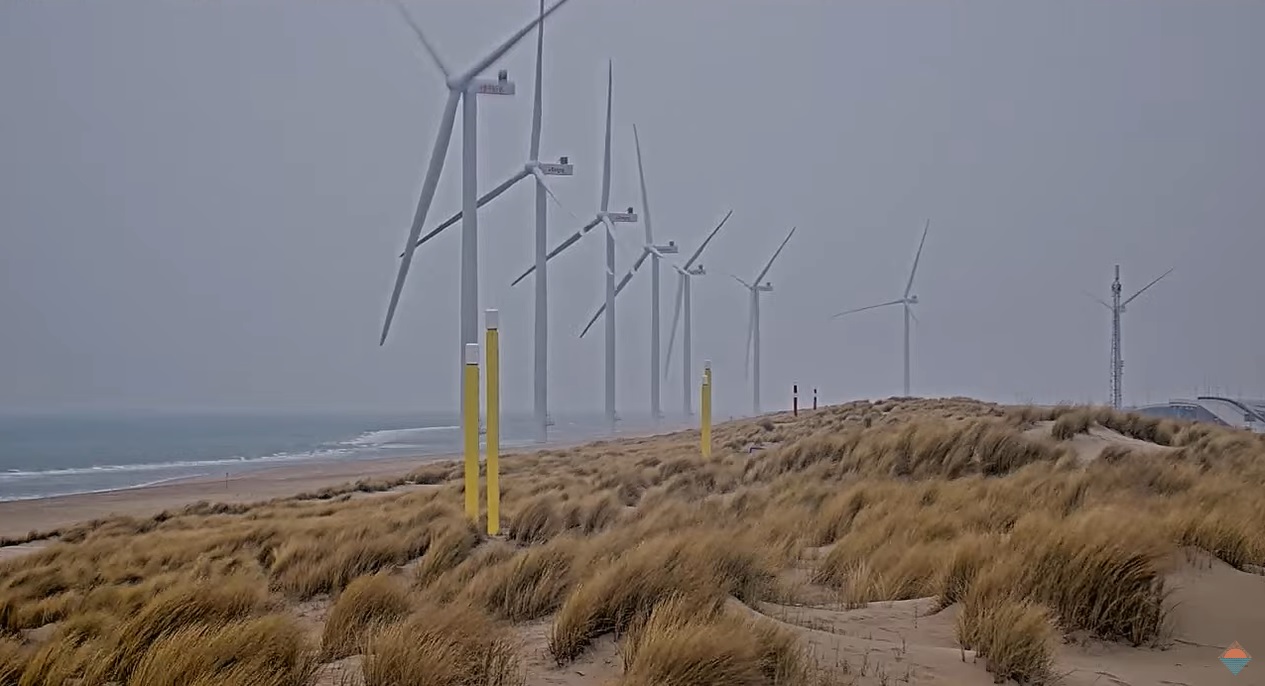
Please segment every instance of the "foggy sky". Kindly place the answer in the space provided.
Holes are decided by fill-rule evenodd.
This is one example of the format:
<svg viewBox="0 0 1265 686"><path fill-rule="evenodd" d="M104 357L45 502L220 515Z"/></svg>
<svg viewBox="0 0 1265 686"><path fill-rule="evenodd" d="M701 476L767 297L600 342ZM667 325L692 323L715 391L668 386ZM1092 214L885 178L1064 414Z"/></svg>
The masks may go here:
<svg viewBox="0 0 1265 686"><path fill-rule="evenodd" d="M1125 403L1189 395L1207 387L1265 397L1260 269L1265 251L1265 101L1260 76L1265 5L1252 2L774 2L770 0L572 0L547 23L543 160L569 154L578 174L554 184L564 203L585 220L598 208L606 59L615 61L613 208L640 207L631 125L640 127L657 241L677 240L686 255L729 208L735 215L702 257L710 276L695 281L695 371L713 359L718 413L746 412L751 402L743 367L748 297L725 272L751 279L792 225L800 228L768 276L777 289L762 300L764 406L785 405L791 383L820 387L823 401L895 395L901 390L901 315L892 307L831 321L831 313L900 297L924 219L932 224L914 292L921 297L912 339L915 395L969 395L1002 401L1106 401L1110 314L1081 291L1108 299L1112 265L1121 263L1126 296L1171 266L1177 271L1129 307L1124 329ZM0 2L0 409L128 408L457 409L459 226L418 252L391 336L382 348L376 340L446 95L441 76L389 4L365 0L166 2ZM508 284L532 259L533 193L524 182L480 213L481 306L502 309L503 405L509 412L531 407L532 283ZM551 264L551 411L601 407L603 327L576 337L603 297L604 249L597 230ZM451 67L461 69L534 15L535 0L408 0ZM516 98L484 98L480 108L480 189L489 190L528 158L534 33L499 63L519 85ZM623 414L648 410L649 265L619 298L618 403ZM427 228L461 207L459 122ZM623 226L618 272L637 256L643 228ZM664 410L679 412L679 336L672 374L662 385ZM551 246L575 229L574 220L550 205ZM668 336L676 279L663 269L663 336Z"/></svg>

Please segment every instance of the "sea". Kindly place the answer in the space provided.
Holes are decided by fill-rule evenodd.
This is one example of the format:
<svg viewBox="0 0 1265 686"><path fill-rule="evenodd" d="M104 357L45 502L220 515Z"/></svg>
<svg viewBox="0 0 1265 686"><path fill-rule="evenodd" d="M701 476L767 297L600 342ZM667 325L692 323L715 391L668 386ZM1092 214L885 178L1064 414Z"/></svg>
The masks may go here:
<svg viewBox="0 0 1265 686"><path fill-rule="evenodd" d="M462 450L458 416L445 414L358 414L110 412L0 415L0 502L71 494L108 492L201 477L231 475L291 463L451 454ZM601 415L554 416L549 441L567 442L609 436L611 432ZM536 432L530 414L503 414L501 421L502 447L509 448L534 445ZM622 421L619 432L629 432L629 422Z"/></svg>

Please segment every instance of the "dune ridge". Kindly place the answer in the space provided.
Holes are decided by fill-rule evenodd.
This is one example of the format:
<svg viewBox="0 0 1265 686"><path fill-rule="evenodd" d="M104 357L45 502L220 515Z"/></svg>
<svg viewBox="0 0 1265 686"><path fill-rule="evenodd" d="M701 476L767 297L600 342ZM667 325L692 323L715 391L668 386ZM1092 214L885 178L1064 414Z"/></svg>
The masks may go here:
<svg viewBox="0 0 1265 686"><path fill-rule="evenodd" d="M1080 407L1013 407L955 399L866 401L717 425L713 458L698 457L698 431L607 441L519 456L503 463L505 535L491 540L461 514L460 468L450 461L425 465L410 473L254 503L194 504L148 517L118 516L59 528L44 546L0 563L0 684L202 684L241 685L612 684L984 684L1005 680L1036 684L1231 684L1236 677L1217 659L1234 642L1265 646L1265 631L1251 612L1265 600L1265 532L1265 440L1249 433Z"/></svg>

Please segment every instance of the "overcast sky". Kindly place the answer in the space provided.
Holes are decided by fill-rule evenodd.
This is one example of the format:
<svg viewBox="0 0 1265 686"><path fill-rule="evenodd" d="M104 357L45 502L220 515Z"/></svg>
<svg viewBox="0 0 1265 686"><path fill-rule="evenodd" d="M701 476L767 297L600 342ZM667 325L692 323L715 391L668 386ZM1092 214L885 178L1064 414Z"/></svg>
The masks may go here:
<svg viewBox="0 0 1265 686"><path fill-rule="evenodd" d="M776 288L761 302L765 409L787 403L791 383L817 387L828 402L901 392L901 311L890 307L831 321L831 313L900 297L925 218L932 224L916 284L912 390L919 395L968 395L1003 401L1107 400L1110 313L1081 291L1109 299L1112 264L1121 263L1126 296L1173 265L1175 272L1132 305L1125 317L1125 401L1159 400L1215 386L1228 393L1265 396L1261 267L1265 253L1264 4L1250 1L854 2L743 0L572 0L547 23L543 158L570 155L578 174L555 185L563 201L583 218L597 210L606 60L615 60L614 207L639 206L631 125L640 127L657 240L675 239L688 253L731 207L735 215L702 258L710 276L695 283L695 370L714 360L718 412L744 412L751 402L743 371L748 298L725 272L752 278L792 224L800 228L768 276ZM0 14L0 409L117 408L455 409L458 378L458 228L418 252L391 338L379 348L378 333L446 94L441 77L390 4L366 0L9 2ZM533 192L523 183L480 214L482 306L503 310L504 407L525 411L531 404L531 282L508 284L531 261ZM597 231L551 265L551 409L556 413L602 406L602 326L576 337L602 298L604 248ZM407 0L449 64L461 69L534 15L535 0ZM532 37L501 61L519 85L516 98L485 98L480 108L479 186L486 190L519 168L528 153L533 63ZM619 408L629 415L648 409L650 274L645 268L619 298ZM429 225L460 208L460 128L458 124ZM618 261L622 274L639 249L641 227L627 228ZM680 367L675 364L662 395L669 414L680 408ZM574 230L573 220L550 205L551 245ZM666 339L676 281L664 270L662 312Z"/></svg>

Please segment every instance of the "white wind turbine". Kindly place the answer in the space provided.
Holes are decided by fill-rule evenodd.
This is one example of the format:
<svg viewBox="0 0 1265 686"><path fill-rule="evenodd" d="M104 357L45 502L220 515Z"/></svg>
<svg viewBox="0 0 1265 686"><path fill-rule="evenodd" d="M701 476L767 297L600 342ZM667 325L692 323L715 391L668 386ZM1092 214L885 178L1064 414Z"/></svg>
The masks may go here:
<svg viewBox="0 0 1265 686"><path fill-rule="evenodd" d="M765 266L750 284L733 274L729 275L747 289L750 294L748 337L746 348L746 356L747 367L743 370L752 376L753 406L753 415L761 415L760 402L760 326L759 297L761 292L770 292L774 289L771 282L761 283L776 259L788 242L796 229L793 227ZM754 372L750 374L753 366Z"/></svg>
<svg viewBox="0 0 1265 686"><path fill-rule="evenodd" d="M925 224L924 229L903 296L897 300L846 311L836 314L831 318L836 318L855 313L872 309L902 304L904 312L904 396L909 398L911 394L910 381L910 319L913 317L911 307L919 302L917 295L911 295L914 279L929 226L929 218Z"/></svg>
<svg viewBox="0 0 1265 686"><path fill-rule="evenodd" d="M652 257L651 336L651 404L651 416L655 422L662 417L660 401L660 380L658 374L660 354L660 261L666 255L678 253L678 248L673 240L664 245L655 245L653 237L650 206L647 192L638 132L635 124L633 128L637 157L639 178L644 217L645 241L640 255L631 268L622 278L613 292L616 298L648 257ZM607 306L601 305L580 334L582 339L605 310Z"/></svg>
<svg viewBox="0 0 1265 686"><path fill-rule="evenodd" d="M454 74L445 65L418 25L412 21L404 7L396 0L396 5L444 76L449 93L433 148L416 210L397 275L380 339L380 346L385 342L403 287L417 242L423 228L443 167L451 136L459 100L463 102L462 232L460 306L461 351L459 359L464 366L465 344L478 343L477 206L477 98L479 94L514 95L515 89L505 70L500 71L496 80L479 78L481 74L515 45L542 21L569 0L559 0L464 72ZM464 406L465 385L461 384L461 402Z"/></svg>
<svg viewBox="0 0 1265 686"><path fill-rule="evenodd" d="M692 352L691 278L706 274L702 264L694 265L707 245L723 226L732 214L730 209L725 216L693 253L684 265L672 265L677 272L678 281L673 318L663 372L665 380L668 375L677 326L683 309L684 313L683 346L682 360L683 370L683 414L687 417L692 416L691 404L694 390L691 370Z"/></svg>
<svg viewBox="0 0 1265 686"><path fill-rule="evenodd" d="M540 275L536 282L534 324L534 418L540 442L546 440L550 421L547 408L547 349L547 271L545 265L547 242L547 220L546 193L557 204L569 213L546 184L546 176L572 176L575 170L567 157L561 157L558 163L539 162L539 155L542 124L543 20L538 24L534 102L529 156L525 165L507 180L478 199L476 206L480 209L526 178L533 177L536 186L535 225L535 247L536 267ZM462 219L464 212L457 212L418 240L413 247L419 247ZM540 11L542 20L545 13L544 0L540 1Z"/></svg>
<svg viewBox="0 0 1265 686"><path fill-rule="evenodd" d="M615 408L615 248L614 223L635 223L638 218L631 206L623 213L609 212L611 165L611 134L613 67L608 61L608 84L602 184L601 189L600 208L595 217L547 254L546 261L554 257L576 242L584 235L600 224L604 227L606 235L606 340L605 367L605 406L607 418L613 431L618 418ZM527 270L512 282L511 286L516 285L535 270L534 266Z"/></svg>

